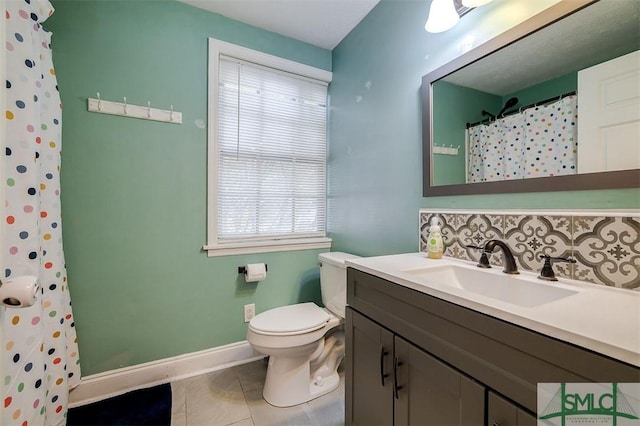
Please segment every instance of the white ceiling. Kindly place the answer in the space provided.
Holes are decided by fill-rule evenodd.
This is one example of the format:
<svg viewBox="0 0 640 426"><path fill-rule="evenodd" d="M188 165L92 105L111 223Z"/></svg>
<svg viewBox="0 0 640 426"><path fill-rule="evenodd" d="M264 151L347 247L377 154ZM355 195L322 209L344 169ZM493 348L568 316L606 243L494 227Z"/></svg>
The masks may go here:
<svg viewBox="0 0 640 426"><path fill-rule="evenodd" d="M447 76L443 80L459 85L502 96L573 71L580 70L636 50L640 47L640 0L601 0L559 21L456 72Z"/></svg>
<svg viewBox="0 0 640 426"><path fill-rule="evenodd" d="M326 49L331 50L338 45L380 0L179 0L193 6L213 12L250 25L287 36Z"/></svg>

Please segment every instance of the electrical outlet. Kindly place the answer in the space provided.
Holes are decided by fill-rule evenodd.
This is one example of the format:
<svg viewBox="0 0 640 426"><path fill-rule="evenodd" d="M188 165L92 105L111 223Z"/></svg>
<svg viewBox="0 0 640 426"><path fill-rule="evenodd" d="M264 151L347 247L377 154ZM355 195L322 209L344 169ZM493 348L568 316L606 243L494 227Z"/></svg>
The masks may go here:
<svg viewBox="0 0 640 426"><path fill-rule="evenodd" d="M255 304L246 304L248 305L244 305L244 321L245 323L250 321L255 315Z"/></svg>

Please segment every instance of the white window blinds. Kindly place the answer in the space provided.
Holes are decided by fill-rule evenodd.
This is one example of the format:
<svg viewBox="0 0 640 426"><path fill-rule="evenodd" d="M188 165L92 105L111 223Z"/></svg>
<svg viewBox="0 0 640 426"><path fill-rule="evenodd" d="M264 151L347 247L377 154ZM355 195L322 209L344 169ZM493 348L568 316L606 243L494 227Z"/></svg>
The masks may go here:
<svg viewBox="0 0 640 426"><path fill-rule="evenodd" d="M239 241L271 240L325 236L326 184L326 116L327 84L221 55L219 60L218 92L217 193L217 238L219 243Z"/></svg>

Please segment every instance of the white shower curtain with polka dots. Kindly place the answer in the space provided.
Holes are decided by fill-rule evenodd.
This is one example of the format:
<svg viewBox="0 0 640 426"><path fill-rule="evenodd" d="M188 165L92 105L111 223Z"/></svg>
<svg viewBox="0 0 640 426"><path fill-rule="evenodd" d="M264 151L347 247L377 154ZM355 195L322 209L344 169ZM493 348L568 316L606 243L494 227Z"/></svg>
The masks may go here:
<svg viewBox="0 0 640 426"><path fill-rule="evenodd" d="M48 0L5 0L5 42L6 78L3 96L5 128L5 154L2 160L4 193L2 225L4 238L0 245L4 281L23 275L37 275L41 289L35 304L31 307L15 308L0 307L2 382L2 406L0 424L10 426L65 425L69 389L78 384L80 377L79 359L62 244L60 191L61 107L50 47L51 34L43 29L42 24L54 11Z"/></svg>
<svg viewBox="0 0 640 426"><path fill-rule="evenodd" d="M570 95L544 105L534 106L514 115L502 117L491 123L474 126L467 130L468 147L467 170L467 182L471 183L566 175L575 174L577 169L577 95Z"/></svg>

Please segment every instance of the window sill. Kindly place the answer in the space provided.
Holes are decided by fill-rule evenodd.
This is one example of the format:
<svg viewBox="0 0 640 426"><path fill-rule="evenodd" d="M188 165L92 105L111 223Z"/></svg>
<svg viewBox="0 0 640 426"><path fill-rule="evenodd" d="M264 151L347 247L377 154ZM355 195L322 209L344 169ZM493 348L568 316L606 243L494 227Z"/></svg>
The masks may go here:
<svg viewBox="0 0 640 426"><path fill-rule="evenodd" d="M296 239L273 241L258 241L251 243L237 244L239 243L210 245L206 245L202 248L207 251L208 257L215 257L233 255L250 254L289 251L317 249L330 249L332 241L331 238L323 237L318 238Z"/></svg>

